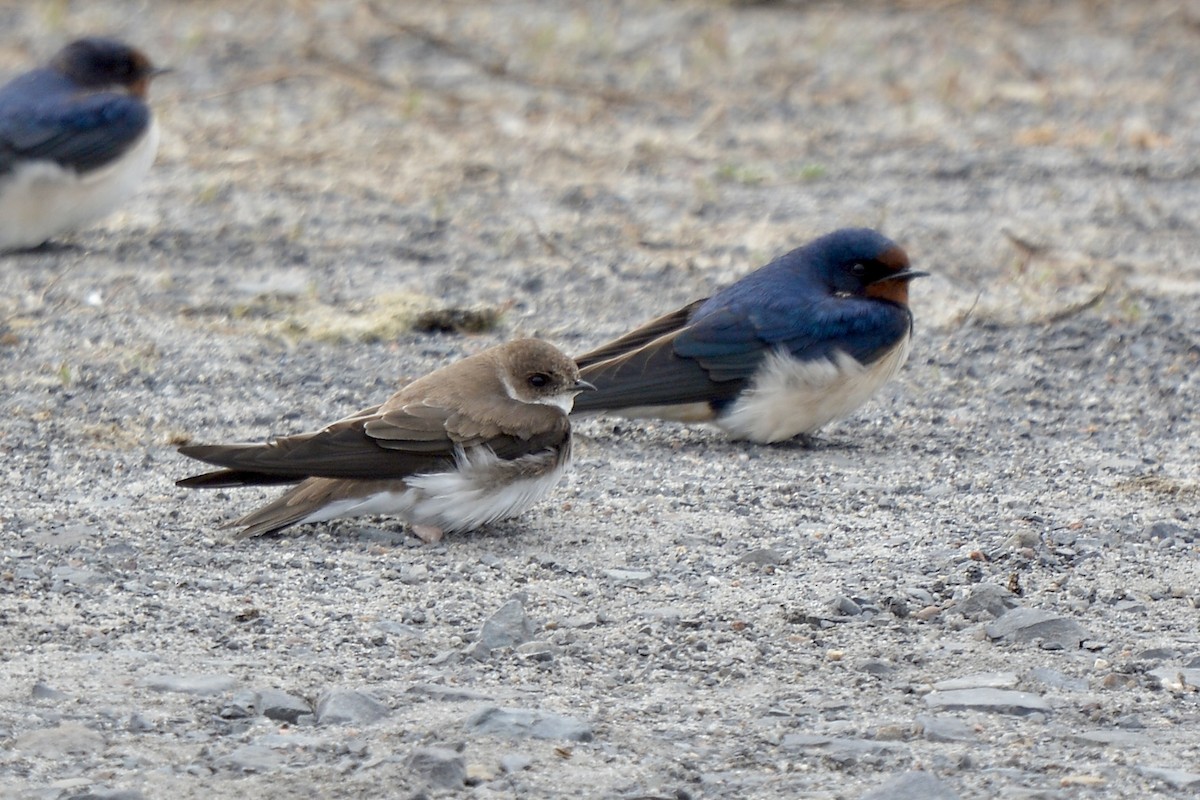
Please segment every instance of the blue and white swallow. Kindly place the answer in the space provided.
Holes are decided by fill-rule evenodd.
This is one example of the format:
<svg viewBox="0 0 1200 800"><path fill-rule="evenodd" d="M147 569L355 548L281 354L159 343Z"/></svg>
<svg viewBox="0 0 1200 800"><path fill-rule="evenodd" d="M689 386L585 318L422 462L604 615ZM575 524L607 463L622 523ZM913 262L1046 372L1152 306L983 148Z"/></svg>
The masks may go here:
<svg viewBox="0 0 1200 800"><path fill-rule="evenodd" d="M841 229L786 254L717 293L657 319L576 359L583 378L597 388L576 400L575 414L606 412L628 417L714 423L734 438L769 444L812 432L860 407L902 367L910 352L913 320L908 305L908 282L927 273L913 271L903 248L871 229Z"/></svg>
<svg viewBox="0 0 1200 800"><path fill-rule="evenodd" d="M0 89L0 251L36 247L55 236L102 218L131 196L147 174L155 158L159 141L158 127L145 99L150 81L165 70L156 68L143 53L121 42L105 38L83 38L66 45L46 65L18 76Z"/></svg>

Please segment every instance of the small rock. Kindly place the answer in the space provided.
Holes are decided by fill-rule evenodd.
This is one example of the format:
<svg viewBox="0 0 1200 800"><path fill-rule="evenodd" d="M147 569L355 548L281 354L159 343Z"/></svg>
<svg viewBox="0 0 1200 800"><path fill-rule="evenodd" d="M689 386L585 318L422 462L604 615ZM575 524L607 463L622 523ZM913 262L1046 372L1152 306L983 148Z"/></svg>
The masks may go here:
<svg viewBox="0 0 1200 800"><path fill-rule="evenodd" d="M444 702L490 700L491 698L486 694L465 688L432 684L416 684L409 688L408 692L427 696L435 700Z"/></svg>
<svg viewBox="0 0 1200 800"><path fill-rule="evenodd" d="M932 716L918 716L915 721L921 729L923 737L928 741L937 742L973 742L976 738L975 728L970 724L954 717Z"/></svg>
<svg viewBox="0 0 1200 800"><path fill-rule="evenodd" d="M988 688L978 688L930 692L925 698L926 704L932 708L953 709L976 709L1005 714L1020 715L1050 711L1050 707L1041 696L1025 692Z"/></svg>
<svg viewBox="0 0 1200 800"><path fill-rule="evenodd" d="M919 771L909 771L888 780L862 795L859 800L959 800L959 795L943 782L927 772Z"/></svg>
<svg viewBox="0 0 1200 800"><path fill-rule="evenodd" d="M543 739L559 739L584 742L592 740L594 735L590 725L572 718L548 712L532 711L521 709L487 707L468 717L466 725L477 732Z"/></svg>
<svg viewBox="0 0 1200 800"><path fill-rule="evenodd" d="M1054 669L1042 667L1030 670L1028 677L1049 687L1069 691L1086 691L1089 687L1086 679L1073 677Z"/></svg>
<svg viewBox="0 0 1200 800"><path fill-rule="evenodd" d="M140 791L133 789L121 789L91 788L85 793L71 796L70 800L145 800L145 796Z"/></svg>
<svg viewBox="0 0 1200 800"><path fill-rule="evenodd" d="M770 548L759 548L749 551L738 558L737 563L741 564L761 566L774 565L779 565L784 563L784 553L778 550Z"/></svg>
<svg viewBox="0 0 1200 800"><path fill-rule="evenodd" d="M529 640L533 635L535 626L526 614L522 601L516 598L508 601L487 620L482 627L478 641L470 653L480 660L487 658L492 650L521 644Z"/></svg>
<svg viewBox="0 0 1200 800"><path fill-rule="evenodd" d="M614 568L604 570L603 573L610 581L621 583L643 583L650 580L653 576L652 572L645 570L636 570Z"/></svg>
<svg viewBox="0 0 1200 800"><path fill-rule="evenodd" d="M830 606L834 612L844 616L857 616L862 614L862 607L848 596L840 595L830 602Z"/></svg>
<svg viewBox="0 0 1200 800"><path fill-rule="evenodd" d="M560 652L560 648L549 642L537 641L531 641L520 645L516 649L516 653L524 659L530 661L545 662L552 661Z"/></svg>
<svg viewBox="0 0 1200 800"><path fill-rule="evenodd" d="M1157 680L1161 688L1173 691L1182 691L1186 689L1194 689L1200 686L1200 668L1162 667L1149 671L1149 676Z"/></svg>
<svg viewBox="0 0 1200 800"><path fill-rule="evenodd" d="M501 756L499 760L499 766L502 772L510 774L522 771L530 768L533 760L529 757L521 754L508 753Z"/></svg>
<svg viewBox="0 0 1200 800"><path fill-rule="evenodd" d="M223 719L243 719L252 717L256 714L257 702L257 693L251 690L238 690L233 696L218 712Z"/></svg>
<svg viewBox="0 0 1200 800"><path fill-rule="evenodd" d="M216 768L246 773L262 773L272 771L284 765L284 756L268 747L257 745L245 745L215 760Z"/></svg>
<svg viewBox="0 0 1200 800"><path fill-rule="evenodd" d="M385 704L366 692L346 689L334 689L326 692L318 699L316 710L316 721L320 724L349 724L360 725L374 722L388 715L391 711Z"/></svg>
<svg viewBox="0 0 1200 800"><path fill-rule="evenodd" d="M940 691L946 691L962 689L983 688L994 688L1007 689L1016 686L1018 682L1017 674L1006 672L998 673L978 673L958 678L941 681L932 685L934 689Z"/></svg>
<svg viewBox="0 0 1200 800"><path fill-rule="evenodd" d="M906 747L895 742L870 739L856 739L796 733L784 735L780 743L780 749L814 751L824 757L841 764L851 764L856 763L866 756L878 756L905 751Z"/></svg>
<svg viewBox="0 0 1200 800"><path fill-rule="evenodd" d="M974 616L980 614L985 614L995 617L999 617L1018 605L1018 600L1014 594L1004 587L994 584L983 583L974 586L968 596L956 604L957 610L966 616Z"/></svg>
<svg viewBox="0 0 1200 800"><path fill-rule="evenodd" d="M33 686L31 692L32 699L60 701L70 699L69 695L56 689L41 681L37 681Z"/></svg>
<svg viewBox="0 0 1200 800"><path fill-rule="evenodd" d="M1187 789L1200 788L1200 773L1196 773L1178 769L1165 767L1138 767L1138 771L1144 775L1161 780L1176 789Z"/></svg>
<svg viewBox="0 0 1200 800"><path fill-rule="evenodd" d="M987 627L987 635L993 639L1002 639L1009 642L1028 642L1039 639L1045 644L1055 645L1068 649L1077 649L1083 641L1091 636L1083 627L1073 620L1041 609L1023 608L1014 608L1001 616Z"/></svg>
<svg viewBox="0 0 1200 800"><path fill-rule="evenodd" d="M455 750L444 747L431 746L418 748L411 753L407 761L407 768L431 785L447 788L461 788L467 776L467 770L464 756Z"/></svg>
<svg viewBox="0 0 1200 800"><path fill-rule="evenodd" d="M859 667L860 671L864 672L868 674L882 677L893 674L897 670L896 666L888 662L880 660L869 660L862 663Z"/></svg>
<svg viewBox="0 0 1200 800"><path fill-rule="evenodd" d="M1151 746L1154 742L1152 738L1146 734L1115 730L1100 730L1075 734L1072 738L1077 743L1128 748Z"/></svg>
<svg viewBox="0 0 1200 800"><path fill-rule="evenodd" d="M61 758L71 754L87 754L101 751L105 745L104 740L101 734L85 726L73 723L64 723L56 727L34 730L18 736L12 746L17 751L48 758Z"/></svg>
<svg viewBox="0 0 1200 800"><path fill-rule="evenodd" d="M220 694L232 690L238 685L234 677L226 675L152 675L144 678L140 681L140 685L155 691L172 692L204 696Z"/></svg>
<svg viewBox="0 0 1200 800"><path fill-rule="evenodd" d="M295 724L301 715L311 714L313 710L308 702L302 698L274 688L264 688L256 692L256 708L258 713L270 719Z"/></svg>

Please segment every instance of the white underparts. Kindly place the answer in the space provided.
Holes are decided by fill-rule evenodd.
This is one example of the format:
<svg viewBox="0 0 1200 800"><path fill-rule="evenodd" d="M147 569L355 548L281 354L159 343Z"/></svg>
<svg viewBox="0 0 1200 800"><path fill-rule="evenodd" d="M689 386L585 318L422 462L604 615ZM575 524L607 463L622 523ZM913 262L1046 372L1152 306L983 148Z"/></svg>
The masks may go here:
<svg viewBox="0 0 1200 800"><path fill-rule="evenodd" d="M872 363L865 366L847 354L838 351L831 359L800 361L779 351L767 357L749 388L718 417L716 423L733 437L766 443L782 441L803 433L810 433L858 408L895 375L907 359L911 348L911 338L906 336L893 349Z"/></svg>
<svg viewBox="0 0 1200 800"><path fill-rule="evenodd" d="M13 172L0 179L0 250L38 246L57 235L77 228L108 215L132 195L148 173L158 149L159 133L157 123L152 120L144 135L116 161L103 167L81 174L50 161L29 162L18 165Z"/></svg>
<svg viewBox="0 0 1200 800"><path fill-rule="evenodd" d="M569 463L569 453L557 454L552 451L545 451L509 461L501 460L487 447L474 447L467 451L459 450L456 456L457 468L451 471L418 475L405 479L400 490L380 492L360 498L339 500L330 503L299 521L305 523L368 515L399 515L413 525L436 528L448 533L462 532L521 514L551 491L561 478Z"/></svg>

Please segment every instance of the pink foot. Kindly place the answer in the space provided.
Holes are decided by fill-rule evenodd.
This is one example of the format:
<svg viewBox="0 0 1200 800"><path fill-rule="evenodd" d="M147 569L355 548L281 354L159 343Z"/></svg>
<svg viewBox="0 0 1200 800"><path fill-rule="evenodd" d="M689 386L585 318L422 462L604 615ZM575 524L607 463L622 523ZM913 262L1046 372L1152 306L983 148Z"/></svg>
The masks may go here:
<svg viewBox="0 0 1200 800"><path fill-rule="evenodd" d="M412 525L412 532L426 544L431 544L439 542L443 539L444 533L442 529L435 526L427 525Z"/></svg>

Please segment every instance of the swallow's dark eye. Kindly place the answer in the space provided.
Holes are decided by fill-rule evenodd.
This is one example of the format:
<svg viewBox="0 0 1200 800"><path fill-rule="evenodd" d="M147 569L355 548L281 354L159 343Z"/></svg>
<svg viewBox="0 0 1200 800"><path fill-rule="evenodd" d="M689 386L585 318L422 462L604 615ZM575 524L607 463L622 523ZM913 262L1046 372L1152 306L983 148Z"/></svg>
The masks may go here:
<svg viewBox="0 0 1200 800"><path fill-rule="evenodd" d="M543 373L536 373L528 377L528 383L535 388L543 388L550 383L550 377Z"/></svg>
<svg viewBox="0 0 1200 800"><path fill-rule="evenodd" d="M849 269L850 273L856 277L862 277L866 275L867 271L866 265L859 263L853 263Z"/></svg>

